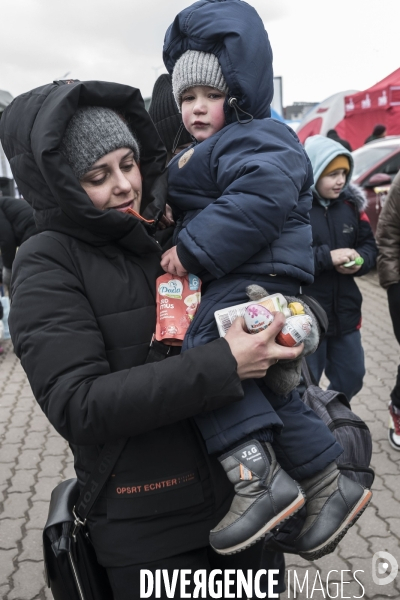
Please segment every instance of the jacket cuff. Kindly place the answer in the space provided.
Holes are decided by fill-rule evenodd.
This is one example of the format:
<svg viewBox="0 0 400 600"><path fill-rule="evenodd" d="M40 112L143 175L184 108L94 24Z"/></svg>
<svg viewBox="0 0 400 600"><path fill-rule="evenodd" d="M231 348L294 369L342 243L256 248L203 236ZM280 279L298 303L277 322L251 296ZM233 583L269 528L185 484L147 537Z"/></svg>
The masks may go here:
<svg viewBox="0 0 400 600"><path fill-rule="evenodd" d="M180 261L183 266L188 272L196 275L205 270L201 264L191 252L187 250L182 242L178 242L176 249L177 249L177 254Z"/></svg>
<svg viewBox="0 0 400 600"><path fill-rule="evenodd" d="M329 246L325 244L314 247L314 278L318 276L325 271L333 270L333 264Z"/></svg>
<svg viewBox="0 0 400 600"><path fill-rule="evenodd" d="M206 402L206 411L213 410L243 399L244 393L241 381L237 373L237 362L230 349L228 342L222 337L207 344L203 348L207 349L208 370L212 372L215 365L219 365L219 372L221 376L224 372L224 386L218 392L213 385L213 388L210 395L205 398ZM199 347L195 349L198 351Z"/></svg>
<svg viewBox="0 0 400 600"><path fill-rule="evenodd" d="M326 265L326 269L333 269L334 267L331 255L331 250L328 245L324 245L320 247L323 249L324 257L324 261Z"/></svg>

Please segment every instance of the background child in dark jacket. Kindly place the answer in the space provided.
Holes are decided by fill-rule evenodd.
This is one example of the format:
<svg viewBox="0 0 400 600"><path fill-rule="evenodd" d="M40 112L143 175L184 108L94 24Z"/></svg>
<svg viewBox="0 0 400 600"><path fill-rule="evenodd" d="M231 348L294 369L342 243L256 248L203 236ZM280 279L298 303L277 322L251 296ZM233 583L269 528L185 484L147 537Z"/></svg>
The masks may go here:
<svg viewBox="0 0 400 600"><path fill-rule="evenodd" d="M350 183L353 166L353 156L339 143L325 137L317 135L306 139L305 148L310 158L314 172L313 203L310 215L313 234L313 245L315 269L314 283L307 287L307 292L318 300L327 313L329 320L329 328L326 336L315 353L307 357L307 362L315 378L319 381L324 370L330 382L329 388L345 393L349 401L361 389L365 372L364 357L360 333L362 296L354 278L368 273L375 265L377 254L377 248L368 218L365 213L366 199L360 189ZM362 256L363 264L354 264L350 268L343 265Z"/></svg>
<svg viewBox="0 0 400 600"><path fill-rule="evenodd" d="M172 75L173 92L186 128L198 142L169 163L169 200L177 221L174 246L163 255L162 268L173 275L184 275L189 272L199 275L204 285L202 303L184 342L184 350L219 336L213 315L215 310L246 301L245 287L256 282L270 292L297 295L301 285L312 281L313 266L309 217L312 176L307 156L292 130L282 123L269 119L273 92L272 53L262 21L252 7L236 0L224 2L198 2L181 12L167 32L164 47L164 62ZM245 400L228 411L223 410L201 415L196 419L210 452L224 452L220 460L236 492L230 511L211 533L210 544L220 554L230 554L244 549L302 506L304 500L292 478L300 480L307 495L307 521L296 542L299 553L308 559L330 553L369 500L370 492L353 486L352 482L338 473L334 460L341 452L327 428L302 402L297 392L278 395L265 385L250 379L245 388ZM337 499L338 481L343 485L353 510ZM305 439L313 439L313 444L305 444ZM325 518L319 518L323 505Z"/></svg>

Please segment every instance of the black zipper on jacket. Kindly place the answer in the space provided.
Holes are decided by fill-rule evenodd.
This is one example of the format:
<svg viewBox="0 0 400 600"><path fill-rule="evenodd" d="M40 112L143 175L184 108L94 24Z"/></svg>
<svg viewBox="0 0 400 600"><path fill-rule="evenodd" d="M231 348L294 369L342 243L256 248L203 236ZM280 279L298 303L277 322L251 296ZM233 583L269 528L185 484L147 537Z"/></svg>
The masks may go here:
<svg viewBox="0 0 400 600"><path fill-rule="evenodd" d="M333 315L334 327L333 336L341 335L340 322L337 309L338 308L339 282L339 278L336 272L333 278ZM331 239L333 242L330 247L337 248L337 242L335 234L335 227L331 228L330 225L330 219L328 216L328 209L330 208L331 204L325 207L325 216L327 220L327 224Z"/></svg>

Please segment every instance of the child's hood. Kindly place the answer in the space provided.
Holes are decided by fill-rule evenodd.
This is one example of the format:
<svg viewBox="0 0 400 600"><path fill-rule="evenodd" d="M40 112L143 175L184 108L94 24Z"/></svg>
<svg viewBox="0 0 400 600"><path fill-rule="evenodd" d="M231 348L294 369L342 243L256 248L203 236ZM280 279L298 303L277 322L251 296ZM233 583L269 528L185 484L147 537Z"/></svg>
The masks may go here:
<svg viewBox="0 0 400 600"><path fill-rule="evenodd" d="M228 100L233 97L237 99L238 106L258 119L270 116L270 106L273 95L273 83L272 50L262 21L255 9L242 0L200 0L178 14L166 33L163 52L164 63L171 74L177 60L189 49L215 54L220 62L222 71L229 88ZM226 121L235 120L234 112L229 108Z"/></svg>
<svg viewBox="0 0 400 600"><path fill-rule="evenodd" d="M311 187L311 190L318 195L316 188L318 180L324 170L334 158L340 155L346 156L349 160L350 166L350 170L347 176L345 188L348 186L353 172L354 164L353 158L351 153L339 143L331 139L321 135L317 135L307 138L305 144L305 149L310 159L313 171L314 183Z"/></svg>

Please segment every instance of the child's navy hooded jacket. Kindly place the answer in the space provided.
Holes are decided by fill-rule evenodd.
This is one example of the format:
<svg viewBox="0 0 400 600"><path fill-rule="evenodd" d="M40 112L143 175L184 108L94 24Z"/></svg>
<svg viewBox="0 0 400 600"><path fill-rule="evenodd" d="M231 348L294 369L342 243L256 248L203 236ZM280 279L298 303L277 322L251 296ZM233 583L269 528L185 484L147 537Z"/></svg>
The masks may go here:
<svg viewBox="0 0 400 600"><path fill-rule="evenodd" d="M312 236L310 222L312 172L310 163L294 132L283 123L269 118L273 92L272 51L261 19L253 8L240 0L201 0L179 13L166 35L164 47L164 63L171 74L177 60L188 50L203 51L217 56L229 90L224 106L227 125L220 131L187 151L169 162L169 202L178 216L176 242L178 255L185 268L201 277L208 285L197 314L184 340L184 349L205 343L218 335L213 313L216 309L246 301L245 286L255 281L266 288L269 293L280 292L292 295L298 292L301 284L313 282ZM284 399L270 394L267 399L253 379L242 382L246 401L231 404L228 411L223 409L200 415L196 419L210 452L220 452L257 430L284 427L274 447L281 465L294 477L307 478L334 460L342 451L328 430L294 392ZM303 440L311 437L315 444L305 447Z"/></svg>
<svg viewBox="0 0 400 600"><path fill-rule="evenodd" d="M220 131L194 147L194 151L183 167L180 154L169 164L169 199L178 218L179 239L177 245L178 256L185 267L205 280L221 278L229 273L249 275L280 275L295 280L299 284L313 282L312 236L308 213L311 207L312 170L307 157L294 132L283 123L269 118L273 91L272 51L261 19L253 8L240 0L213 1L201 0L181 12L167 31L164 46L164 59L167 69L172 73L175 63L183 53L190 49L212 53L217 56L229 90L224 106L227 125ZM240 124L249 117L239 110L237 115L229 103L235 97L238 107L255 118L250 123Z"/></svg>

